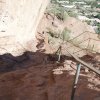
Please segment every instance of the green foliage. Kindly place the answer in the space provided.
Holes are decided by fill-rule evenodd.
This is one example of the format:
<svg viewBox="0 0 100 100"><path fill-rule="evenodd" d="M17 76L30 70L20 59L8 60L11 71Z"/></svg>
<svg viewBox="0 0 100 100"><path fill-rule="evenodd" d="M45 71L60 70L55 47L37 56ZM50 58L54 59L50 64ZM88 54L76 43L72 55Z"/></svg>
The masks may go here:
<svg viewBox="0 0 100 100"><path fill-rule="evenodd" d="M59 5L58 4L54 5L56 4L54 4L50 5L47 9L47 12L50 13L54 14L55 15L58 13L60 13L59 9Z"/></svg>
<svg viewBox="0 0 100 100"><path fill-rule="evenodd" d="M57 0L51 0L51 3L57 3Z"/></svg>
<svg viewBox="0 0 100 100"><path fill-rule="evenodd" d="M64 20L62 21L66 20L66 19L68 16L67 12L63 10L62 9L61 13L56 14L56 17L60 20Z"/></svg>
<svg viewBox="0 0 100 100"><path fill-rule="evenodd" d="M77 18L77 14L72 11L68 11L68 15L71 17L73 17Z"/></svg>
<svg viewBox="0 0 100 100"><path fill-rule="evenodd" d="M64 30L62 32L60 31L57 32L51 29L52 28L47 28L48 30L48 34L53 38L58 38L64 41L68 41L70 39L70 35L71 31L66 28L64 28Z"/></svg>
<svg viewBox="0 0 100 100"><path fill-rule="evenodd" d="M95 17L99 19L100 19L100 14L97 14Z"/></svg>
<svg viewBox="0 0 100 100"><path fill-rule="evenodd" d="M62 21L66 20L66 19L68 15L64 8L59 5L61 4L51 4L50 7L47 8L47 13L52 14L58 18L60 20L64 20Z"/></svg>
<svg viewBox="0 0 100 100"><path fill-rule="evenodd" d="M100 34L100 23L96 23L97 28L95 30L96 33L99 34Z"/></svg>
<svg viewBox="0 0 100 100"><path fill-rule="evenodd" d="M84 21L89 25L91 25L91 21L89 20Z"/></svg>
<svg viewBox="0 0 100 100"><path fill-rule="evenodd" d="M47 33L53 38L59 38L60 36L60 31L58 32L55 31L50 28L47 28L48 32Z"/></svg>
<svg viewBox="0 0 100 100"><path fill-rule="evenodd" d="M100 28L99 26L96 30L95 28L95 32L98 34L100 34Z"/></svg>
<svg viewBox="0 0 100 100"><path fill-rule="evenodd" d="M62 41L68 41L70 39L70 35L71 31L66 28L65 27L61 34L62 36L60 37L64 40Z"/></svg>
<svg viewBox="0 0 100 100"><path fill-rule="evenodd" d="M97 6L98 5L97 1L93 1L92 3L91 1L91 6L92 8Z"/></svg>
<svg viewBox="0 0 100 100"><path fill-rule="evenodd" d="M98 4L97 3L96 8L100 8L100 4Z"/></svg>

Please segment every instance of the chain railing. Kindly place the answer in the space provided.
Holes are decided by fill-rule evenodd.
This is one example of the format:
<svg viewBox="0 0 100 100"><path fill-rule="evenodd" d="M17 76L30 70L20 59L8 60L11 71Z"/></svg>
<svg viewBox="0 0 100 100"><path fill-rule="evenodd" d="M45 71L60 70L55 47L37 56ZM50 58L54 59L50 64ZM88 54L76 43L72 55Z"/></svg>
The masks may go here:
<svg viewBox="0 0 100 100"><path fill-rule="evenodd" d="M82 51L88 51L92 53L97 53L97 52L100 53L100 39L98 38L96 39L92 37L86 38L86 39L81 40L80 42L78 42L78 44L75 44L74 41L75 39L77 40L77 38L80 38L82 35L87 34L89 35L89 34L92 34L92 35L96 33L88 32L88 31L86 31L82 33L75 37L69 40L66 42L66 45L67 43L73 44L70 46L67 47L67 49L73 48L74 47L80 48L80 50L79 51L73 51L73 53L77 53ZM82 45L80 45L85 42L88 45L84 47L84 46L82 47ZM97 46L99 49L98 49L97 50L95 49L95 44L99 46ZM92 41L92 43L91 42ZM93 41L95 41L93 42ZM96 42L98 42L96 43ZM91 44L93 44L91 45ZM92 47L91 47L92 46Z"/></svg>
<svg viewBox="0 0 100 100"><path fill-rule="evenodd" d="M71 95L71 99L69 100L74 100L76 88L77 88L78 80L80 73L81 65L85 65L83 66L86 67L94 72L100 76L100 70L97 69L92 66L91 66L87 63L82 60L77 56L75 55L76 53L84 50L87 51L89 47L90 43L92 40L97 41L98 41L98 47L100 44L100 40L98 39L99 40L95 39L94 39L90 37L79 42L78 45L77 45L74 44L73 41L74 40L78 38L85 33L87 32L84 32L80 34L72 39L71 39L66 42L65 42L67 46L67 43L71 43L72 45L68 47L64 48L78 63L77 66L77 68L73 83L72 91ZM73 51L73 53L69 52L71 51L67 49L75 47L82 49L76 52ZM63 42L58 49L59 53L58 61L60 61L60 57L62 48L61 47L63 46ZM87 47L85 48L81 48L79 45L80 44L85 43L83 42L87 42ZM94 46L93 47L91 50L92 51L89 50L91 53L95 52L95 53L98 51L93 50ZM90 32L86 33L89 34L89 33Z"/></svg>

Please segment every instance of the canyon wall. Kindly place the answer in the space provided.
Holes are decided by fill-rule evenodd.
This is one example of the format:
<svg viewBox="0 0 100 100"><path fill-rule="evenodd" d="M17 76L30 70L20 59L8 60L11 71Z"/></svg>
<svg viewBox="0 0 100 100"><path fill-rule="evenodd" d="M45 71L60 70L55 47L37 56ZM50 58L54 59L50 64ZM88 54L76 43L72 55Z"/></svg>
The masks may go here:
<svg viewBox="0 0 100 100"><path fill-rule="evenodd" d="M15 56L20 55L25 51L35 51L35 36L36 30L40 20L42 17L47 5L49 2L49 0L0 0L0 54L9 53L10 53Z"/></svg>

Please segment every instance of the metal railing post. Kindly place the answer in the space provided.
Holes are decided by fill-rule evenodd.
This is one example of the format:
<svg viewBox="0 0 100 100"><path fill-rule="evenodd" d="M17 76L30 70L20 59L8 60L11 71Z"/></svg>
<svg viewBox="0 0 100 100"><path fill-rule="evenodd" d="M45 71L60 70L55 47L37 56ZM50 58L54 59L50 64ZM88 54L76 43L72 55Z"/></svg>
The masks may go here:
<svg viewBox="0 0 100 100"><path fill-rule="evenodd" d="M73 84L71 97L71 100L74 100L75 94L75 93L77 86L79 76L81 67L81 64L79 64L78 63L77 68L74 81Z"/></svg>

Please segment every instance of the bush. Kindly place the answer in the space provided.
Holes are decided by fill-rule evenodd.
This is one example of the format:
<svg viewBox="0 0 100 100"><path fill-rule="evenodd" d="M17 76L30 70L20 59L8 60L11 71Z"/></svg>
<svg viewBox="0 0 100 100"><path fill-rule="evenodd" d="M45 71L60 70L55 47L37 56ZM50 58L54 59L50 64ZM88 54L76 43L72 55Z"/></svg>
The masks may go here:
<svg viewBox="0 0 100 100"><path fill-rule="evenodd" d="M91 6L92 8L97 6L98 5L97 1L93 1L92 3L91 1Z"/></svg>
<svg viewBox="0 0 100 100"><path fill-rule="evenodd" d="M95 6L97 7L95 8L100 8L100 4L99 4Z"/></svg>
<svg viewBox="0 0 100 100"><path fill-rule="evenodd" d="M61 34L62 35L61 38L63 41L68 41L70 39L70 35L71 31L66 28L65 27Z"/></svg>
<svg viewBox="0 0 100 100"><path fill-rule="evenodd" d="M63 21L66 20L66 19L68 15L64 8L65 7L62 7L58 4L51 4L47 9L47 13L52 14L58 18L58 19Z"/></svg>
<svg viewBox="0 0 100 100"><path fill-rule="evenodd" d="M55 31L50 28L47 28L48 32L47 33L53 38L59 38L60 36L60 30L59 32Z"/></svg>
<svg viewBox="0 0 100 100"><path fill-rule="evenodd" d="M91 25L91 21L89 20L85 20L85 22L89 25Z"/></svg>
<svg viewBox="0 0 100 100"><path fill-rule="evenodd" d="M99 27L95 29L95 32L100 35L100 27Z"/></svg>
<svg viewBox="0 0 100 100"><path fill-rule="evenodd" d="M100 19L100 14L98 14L94 17Z"/></svg>
<svg viewBox="0 0 100 100"><path fill-rule="evenodd" d="M73 17L77 18L77 14L71 11L68 11L68 15L71 17Z"/></svg>
<svg viewBox="0 0 100 100"><path fill-rule="evenodd" d="M50 28L47 28L48 32L49 35L53 38L58 38L64 41L68 41L70 39L70 35L71 31L66 28L63 28L65 29L61 32L62 31L55 31Z"/></svg>

